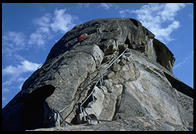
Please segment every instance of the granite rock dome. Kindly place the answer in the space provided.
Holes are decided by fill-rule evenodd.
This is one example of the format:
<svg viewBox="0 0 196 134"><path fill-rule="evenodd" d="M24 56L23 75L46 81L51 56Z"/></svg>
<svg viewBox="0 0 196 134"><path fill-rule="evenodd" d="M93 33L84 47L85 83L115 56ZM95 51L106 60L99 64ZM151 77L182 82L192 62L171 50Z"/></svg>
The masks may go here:
<svg viewBox="0 0 196 134"><path fill-rule="evenodd" d="M154 34L144 27L139 21L129 18L112 18L108 19L96 19L77 26L65 34L52 48L48 55L44 64L33 73L24 83L20 92L3 108L2 115L2 124L3 130L83 130L145 130L192 130L193 126L193 90L174 76L172 72L172 68L175 61L174 55L164 44L155 38Z"/></svg>

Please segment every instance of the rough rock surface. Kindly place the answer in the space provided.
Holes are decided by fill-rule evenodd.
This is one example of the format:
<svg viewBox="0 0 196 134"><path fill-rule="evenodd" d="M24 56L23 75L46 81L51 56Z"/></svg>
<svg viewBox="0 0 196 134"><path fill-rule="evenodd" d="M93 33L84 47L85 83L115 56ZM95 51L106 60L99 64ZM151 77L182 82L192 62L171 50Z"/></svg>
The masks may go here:
<svg viewBox="0 0 196 134"><path fill-rule="evenodd" d="M44 64L31 75L24 83L20 92L3 108L2 115L2 120L3 130L21 130L52 131L72 131L76 130L103 131L127 131L135 131L163 130L174 131L183 130L187 131L193 129L193 106L192 89L177 79L172 73L172 69L175 59L171 51L162 43L153 37L155 36L139 22L133 19L121 19L115 18L113 19L96 19L77 26L63 36L52 48ZM60 115L60 119L56 119Z"/></svg>

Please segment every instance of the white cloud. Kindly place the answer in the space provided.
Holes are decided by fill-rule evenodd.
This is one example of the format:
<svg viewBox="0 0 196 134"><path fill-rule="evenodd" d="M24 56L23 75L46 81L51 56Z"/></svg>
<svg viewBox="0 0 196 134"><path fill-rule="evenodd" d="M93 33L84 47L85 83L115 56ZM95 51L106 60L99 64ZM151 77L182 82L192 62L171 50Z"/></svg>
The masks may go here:
<svg viewBox="0 0 196 134"><path fill-rule="evenodd" d="M68 30L74 26L73 21L74 17L73 19L73 16L67 13L65 13L66 9L58 9L60 10L55 10L54 15L52 19L53 21L50 25L53 31L55 32L60 31L64 33L68 31Z"/></svg>
<svg viewBox="0 0 196 134"><path fill-rule="evenodd" d="M47 39L51 38L50 30L49 28L51 19L51 15L47 13L46 15L45 13L45 15L41 17L36 19L33 21L36 26L38 26L35 32L31 33L31 34L29 38L28 44L34 44L38 46L39 47L43 46L47 40Z"/></svg>
<svg viewBox="0 0 196 134"><path fill-rule="evenodd" d="M73 22L76 17L71 15L71 14L66 13L66 9L57 9L52 13L54 14L48 13L40 17L33 20L33 23L36 27L35 31L30 34L27 40L26 36L21 32L17 32L11 31L2 37L3 41L3 53L7 55L12 56L14 52L18 50L27 49L33 46L28 46L26 45L31 45L35 46L42 47L46 44L47 41L53 38L56 33L53 32L58 32L65 33L69 30L75 25Z"/></svg>
<svg viewBox="0 0 196 134"><path fill-rule="evenodd" d="M164 5L162 9L163 9L163 11L159 11L158 14L159 15L160 15L163 21L168 20L169 20L173 21L175 16L176 16L177 13L181 8L185 7L185 4L175 3L168 3Z"/></svg>
<svg viewBox="0 0 196 134"><path fill-rule="evenodd" d="M2 42L3 54L10 56L12 56L15 51L21 50L25 48L28 48L28 46L26 46L26 40L25 35L21 32L10 31L8 32L4 35L2 37Z"/></svg>
<svg viewBox="0 0 196 134"><path fill-rule="evenodd" d="M20 75L16 74L18 75L12 75L11 77L7 77L6 80L7 81L2 82L2 93L9 93L11 88L13 90L17 89L21 89L22 86L24 82L27 78L22 76L22 74Z"/></svg>
<svg viewBox="0 0 196 134"><path fill-rule="evenodd" d="M48 27L50 25L51 17L52 17L51 14L47 13L45 15L41 17L36 19L33 21L34 23L35 24L42 27Z"/></svg>
<svg viewBox="0 0 196 134"><path fill-rule="evenodd" d="M100 7L102 7L107 10L112 7L112 4L108 3L102 3L101 2Z"/></svg>
<svg viewBox="0 0 196 134"><path fill-rule="evenodd" d="M19 47L23 47L25 43L25 38L24 34L20 32L15 32L11 31L9 32L5 35L3 36L3 40L9 42L11 42L12 45L12 43Z"/></svg>
<svg viewBox="0 0 196 134"><path fill-rule="evenodd" d="M101 7L105 9L105 10L109 10L111 8L118 9L120 7L111 3L99 3L101 4L97 7Z"/></svg>
<svg viewBox="0 0 196 134"><path fill-rule="evenodd" d="M122 17L126 17L127 14L131 14L132 12L132 10L126 9L122 10L119 10L120 16Z"/></svg>
<svg viewBox="0 0 196 134"><path fill-rule="evenodd" d="M36 32L31 34L30 37L29 42L28 40L28 44L34 44L39 46L40 47L44 45L46 41L47 37L47 33L40 31L42 30L37 30Z"/></svg>
<svg viewBox="0 0 196 134"><path fill-rule="evenodd" d="M34 44L40 46L38 47L44 46L47 40L52 39L54 33L52 32L59 32L59 31L63 33L67 32L69 30L74 26L73 21L76 18L71 15L72 14L65 13L66 9L56 9L53 14L46 13L45 15L41 17L36 19L33 21L36 26L38 26L35 32L33 32L30 36L30 40L29 38L28 44Z"/></svg>
<svg viewBox="0 0 196 134"><path fill-rule="evenodd" d="M2 74L5 75L13 75L18 76L23 73L30 72L31 72L37 69L40 65L41 64L34 63L27 60L23 60L25 61L21 61L21 63L19 65L15 66L10 65L2 70Z"/></svg>
<svg viewBox="0 0 196 134"><path fill-rule="evenodd" d="M156 37L157 38L162 41L164 42L166 41L170 41L172 40L171 35L173 31L179 28L180 24L180 22L175 19L176 16L178 11L186 6L184 5L186 4L176 3L172 3L162 4L155 3L151 4L148 4L141 7L140 9L136 10L130 10L128 9L124 10L120 10L119 12L122 18L132 13L135 13L137 17L138 20L141 21L142 25L144 26L154 33Z"/></svg>
<svg viewBox="0 0 196 134"><path fill-rule="evenodd" d="M4 96L12 90L18 91L17 90L21 89L22 86L24 82L28 76L26 75L30 75L30 73L36 70L40 65L41 64L30 62L32 61L25 60L23 60L19 63L21 64L15 65L17 66L10 65L7 67L3 69L2 70L2 92L4 95ZM22 59L21 57L20 59Z"/></svg>
<svg viewBox="0 0 196 134"><path fill-rule="evenodd" d="M23 68L25 72L29 72L30 70L30 72L36 70L39 66L41 64L34 63L27 60L23 61L22 62L22 68Z"/></svg>

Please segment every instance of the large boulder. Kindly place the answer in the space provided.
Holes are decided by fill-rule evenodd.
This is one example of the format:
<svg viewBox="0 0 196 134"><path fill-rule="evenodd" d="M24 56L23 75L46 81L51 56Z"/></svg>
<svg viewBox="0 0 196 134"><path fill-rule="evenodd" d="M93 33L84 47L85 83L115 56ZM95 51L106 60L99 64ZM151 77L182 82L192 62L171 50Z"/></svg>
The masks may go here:
<svg viewBox="0 0 196 134"><path fill-rule="evenodd" d="M37 69L24 83L21 91L2 109L2 122L3 130L57 130L61 131L68 130L145 130L192 130L193 124L193 92L191 88L180 81L172 74L172 69L175 59L171 51L162 43L153 37L155 36L148 30L137 20L125 18L123 19L113 18L115 19L96 19L77 26L63 36L53 47L41 68Z"/></svg>

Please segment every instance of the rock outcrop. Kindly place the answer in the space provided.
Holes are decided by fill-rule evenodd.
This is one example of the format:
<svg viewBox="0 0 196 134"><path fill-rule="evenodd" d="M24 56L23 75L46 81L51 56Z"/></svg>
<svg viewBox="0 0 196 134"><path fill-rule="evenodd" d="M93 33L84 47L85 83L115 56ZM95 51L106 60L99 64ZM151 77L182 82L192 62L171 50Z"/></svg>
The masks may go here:
<svg viewBox="0 0 196 134"><path fill-rule="evenodd" d="M5 107L2 112L2 120L3 130L57 130L61 131L68 130L132 130L144 131L151 130L193 130L193 90L175 77L172 73L172 69L175 59L173 54L165 45L155 38L153 34L148 30L137 20L128 18L122 19L96 19L77 26L63 36L52 48L44 64L31 75L24 83L21 90Z"/></svg>

